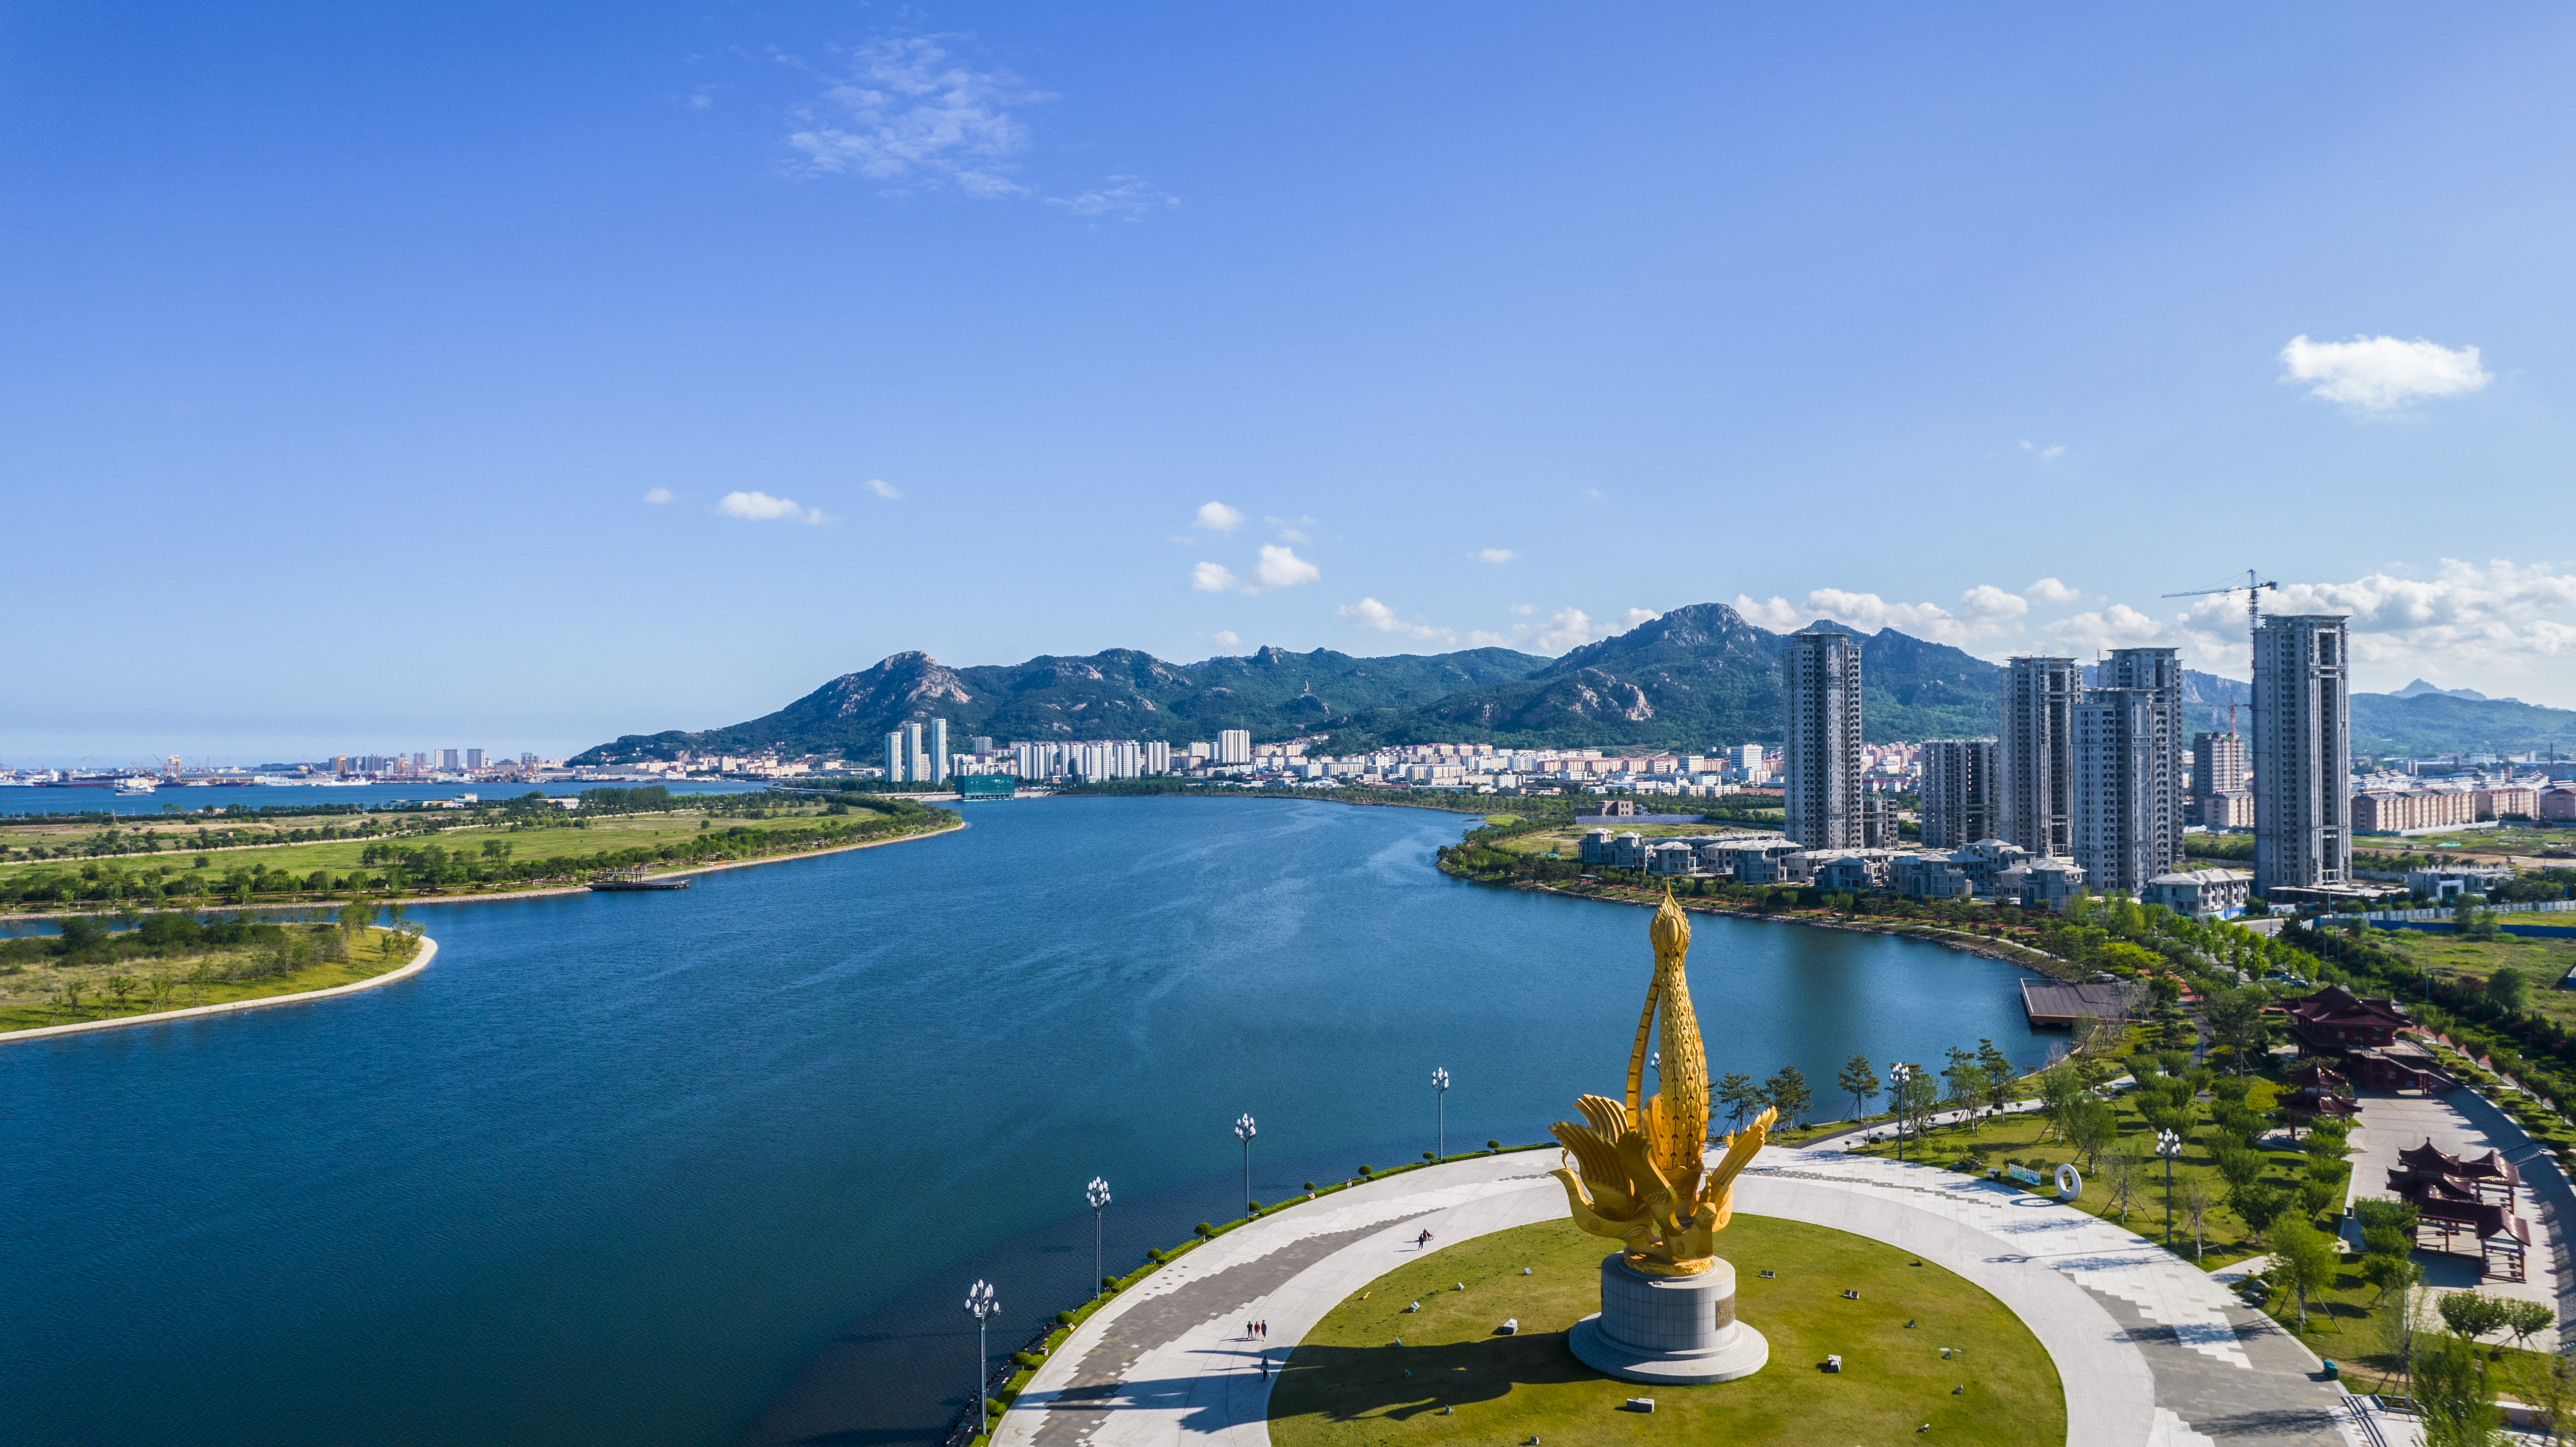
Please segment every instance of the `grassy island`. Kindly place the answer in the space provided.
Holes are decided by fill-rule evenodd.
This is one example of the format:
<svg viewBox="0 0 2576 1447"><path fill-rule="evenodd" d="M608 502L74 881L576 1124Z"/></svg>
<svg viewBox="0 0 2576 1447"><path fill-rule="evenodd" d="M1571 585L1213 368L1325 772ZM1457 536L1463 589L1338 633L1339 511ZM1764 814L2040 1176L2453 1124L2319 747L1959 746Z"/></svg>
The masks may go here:
<svg viewBox="0 0 2576 1447"><path fill-rule="evenodd" d="M1716 1385L1647 1388L1599 1375L1573 1357L1564 1337L1576 1320L1598 1310L1598 1266L1609 1244L1558 1220L1477 1237L1411 1261L1340 1304L1292 1351L1271 1399L1270 1439L1281 1447L1326 1447L1397 1440L1430 1444L1524 1442L1534 1435L1551 1447L1648 1442L1719 1442L1766 1447L1909 1441L1929 1422L1931 1440L2034 1447L2066 1440L2065 1396L2055 1366L2031 1331L1984 1289L1895 1247L1825 1227L1739 1214L1719 1242L1738 1272L1740 1316L1771 1341L1770 1365L1751 1378ZM1620 1411L1626 1397L1652 1394L1653 1416ZM1828 1354L1844 1358L1839 1375L1820 1370ZM1518 1335L1495 1334L1506 1317L1519 1319Z"/></svg>
<svg viewBox="0 0 2576 1447"><path fill-rule="evenodd" d="M0 1035L44 1027L138 1017L201 1006L308 993L362 982L404 967L418 954L420 936L413 929L373 927L354 912L346 924L279 924L224 920L205 924L185 915L155 915L136 930L109 933L85 919L69 920L62 935L0 940Z"/></svg>

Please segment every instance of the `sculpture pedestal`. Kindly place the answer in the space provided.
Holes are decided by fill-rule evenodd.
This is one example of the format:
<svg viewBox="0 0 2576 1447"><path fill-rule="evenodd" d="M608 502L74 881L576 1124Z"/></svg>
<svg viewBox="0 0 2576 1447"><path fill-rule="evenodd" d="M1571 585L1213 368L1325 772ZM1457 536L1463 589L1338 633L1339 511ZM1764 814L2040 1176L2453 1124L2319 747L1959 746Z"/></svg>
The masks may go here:
<svg viewBox="0 0 2576 1447"><path fill-rule="evenodd" d="M1601 1263L1602 1312L1579 1321L1569 1334L1569 1347L1583 1363L1613 1377L1640 1383L1698 1384L1721 1382L1749 1376L1766 1366L1770 1347L1764 1335L1735 1319L1736 1276L1731 1264L1720 1259L1711 1271L1692 1276L1651 1276L1628 1267L1622 1253L1613 1252Z"/></svg>

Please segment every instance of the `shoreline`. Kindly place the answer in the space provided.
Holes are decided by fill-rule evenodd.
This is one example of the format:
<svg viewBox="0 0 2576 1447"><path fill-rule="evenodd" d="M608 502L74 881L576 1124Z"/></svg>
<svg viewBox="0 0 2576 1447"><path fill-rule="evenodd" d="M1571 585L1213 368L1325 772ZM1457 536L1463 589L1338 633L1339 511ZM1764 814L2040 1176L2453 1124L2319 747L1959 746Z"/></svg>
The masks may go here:
<svg viewBox="0 0 2576 1447"><path fill-rule="evenodd" d="M279 1005L305 1003L368 990L415 975L427 967L439 951L435 940L423 935L417 956L401 968L364 980L317 990L107 1019L50 1026L0 1034L0 1045L16 1042L217 1015Z"/></svg>
<svg viewBox="0 0 2576 1447"><path fill-rule="evenodd" d="M1833 929L1918 940L2053 978L2051 972L2037 964L1995 951L1993 942L1970 936L1953 936L1945 932L1918 933L1850 921L1795 918L1755 911L1722 908L1705 901L1676 899L1676 904L1687 912L1711 914L1735 919ZM1563 890L1542 884L1487 885L1480 881L1447 875L1461 883L1524 892L1543 893L1562 898L1652 909L1661 903ZM2080 970L2071 961L2054 961L2068 970Z"/></svg>
<svg viewBox="0 0 2576 1447"><path fill-rule="evenodd" d="M539 898L592 892L585 883L481 894L410 896L397 899L381 897L354 899L343 897L284 903L161 905L141 913L180 908L195 914L231 911L322 909L353 903L420 905L458 904ZM734 861L647 874L648 879L674 878L720 870L814 858L855 850L941 837L968 827L962 816L956 824L927 832ZM115 913L113 909L74 909L38 912L0 914L0 925L18 921L89 917Z"/></svg>

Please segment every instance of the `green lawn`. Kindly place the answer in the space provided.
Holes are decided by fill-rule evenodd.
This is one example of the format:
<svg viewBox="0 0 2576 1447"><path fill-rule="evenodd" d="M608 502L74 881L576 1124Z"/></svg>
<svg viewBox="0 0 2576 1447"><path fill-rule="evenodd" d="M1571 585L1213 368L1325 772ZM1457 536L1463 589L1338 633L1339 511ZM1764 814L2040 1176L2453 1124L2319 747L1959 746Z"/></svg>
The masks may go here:
<svg viewBox="0 0 2576 1447"><path fill-rule="evenodd" d="M222 973L228 963L251 954L248 950L202 952L169 958L61 966L42 963L0 968L0 1034L54 1025L139 1016L198 1006L303 993L350 984L385 974L410 962L411 954L388 946L393 931L371 930L346 960L317 963L283 976L231 982L212 979L190 984L187 977L203 964L209 976ZM139 983L123 1007L116 1006L105 985L109 976L120 974ZM61 983L73 986L81 1004L67 1010L53 1002L52 989ZM171 976L167 996L157 1006L151 999L150 977L165 970Z"/></svg>
<svg viewBox="0 0 2576 1447"><path fill-rule="evenodd" d="M2370 942L2401 955L2419 969L2429 965L2439 979L2480 984L2496 970L2509 966L2519 967L2526 975L2532 1007L2565 1025L2576 1026L2576 991L2556 988L2576 963L2576 935L2563 938L2502 935L2490 941L2471 940L2449 931L2373 931ZM2519 923L2528 920L2558 923L2572 920L2566 915L2506 916L2505 921Z"/></svg>
<svg viewBox="0 0 2576 1447"><path fill-rule="evenodd" d="M2164 1229L2165 1175L2161 1162L2150 1160L2132 1189L2125 1218L2115 1209L2107 1176L2098 1159L2090 1169L2068 1146L2049 1140L2049 1128L2039 1112L1987 1119L1977 1130L1959 1124L1935 1128L1928 1139L1909 1133L1906 1154L1911 1161L1950 1165L1966 1154L1981 1158L1990 1168L2012 1160L2051 1177L2057 1165L2073 1162L2085 1180L2078 1207L2161 1243ZM2261 1252L2242 1221L2220 1203L2204 1218L2198 1263L2209 1270ZM2204 1178L2223 1203L2226 1188L2216 1171L2210 1142L2217 1132L2204 1121L2174 1163L2176 1192L2194 1176ZM2142 1153L2151 1152L2154 1135L2125 1095L2113 1101L2121 1132L2120 1146ZM2266 1152L2265 1181L2294 1188L2305 1168L2305 1156L2285 1151ZM2178 1255L2195 1256L2188 1218L2176 1203L2175 1238ZM2271 1110L2277 1088L2265 1081L2256 1085L2248 1105L2259 1113ZM1893 1158L1896 1153L1892 1140L1859 1148L1859 1153Z"/></svg>
<svg viewBox="0 0 2576 1447"><path fill-rule="evenodd" d="M2063 1389L2054 1366L2032 1333L1990 1295L1954 1274L1862 1237L1794 1221L1739 1214L1718 1244L1739 1272L1739 1317L1770 1339L1771 1363L1756 1376L1718 1385L1649 1388L1600 1376L1572 1357L1564 1333L1598 1306L1598 1266L1611 1244L1558 1220L1479 1237L1411 1261L1340 1304L1293 1350L1271 1399L1270 1437L1278 1447L1324 1447L1368 1443L1521 1443L1536 1435L1549 1447L1664 1441L1771 1447L1908 1442L1927 1421L1930 1440L2009 1446L2063 1443L2066 1431ZM1652 1416L1618 1410L1628 1396L1653 1395ZM1519 1318L1520 1335L1493 1335L1505 1317ZM1827 1354L1843 1356L1840 1375L1820 1370ZM1944 1361L1942 1347L1965 1349Z"/></svg>

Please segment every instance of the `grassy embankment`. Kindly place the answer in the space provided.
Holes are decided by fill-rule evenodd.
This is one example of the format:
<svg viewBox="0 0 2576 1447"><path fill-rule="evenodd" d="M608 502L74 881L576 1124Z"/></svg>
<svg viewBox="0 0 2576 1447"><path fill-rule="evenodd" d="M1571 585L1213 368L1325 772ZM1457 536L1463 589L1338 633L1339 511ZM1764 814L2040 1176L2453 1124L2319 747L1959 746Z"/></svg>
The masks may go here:
<svg viewBox="0 0 2576 1447"><path fill-rule="evenodd" d="M363 821L331 826L356 837L281 843L269 847L189 848L197 829L162 830L152 835L157 851L62 855L0 864L0 909L31 911L202 908L230 905L311 903L355 897L414 897L503 892L566 885L606 868L684 868L826 849L956 827L956 814L894 802L880 806L834 802L751 808L727 795L725 802L656 812L567 818L551 807L450 823L434 814L392 816L403 832L371 833ZM212 836L247 843L294 831L246 826ZM93 830L103 849L131 846L130 840ZM39 847L54 851L78 850L76 839Z"/></svg>
<svg viewBox="0 0 2576 1447"><path fill-rule="evenodd" d="M0 1034L57 1025L136 1017L201 1006L305 993L362 982L400 968L416 957L417 938L402 930L374 928L351 933L333 926L289 927L266 925L219 931L216 937L152 947L131 931L111 936L89 949L63 954L60 939L32 938L0 943Z"/></svg>
<svg viewBox="0 0 2576 1447"><path fill-rule="evenodd" d="M1787 1444L1909 1441L1927 1421L1931 1438L2010 1446L2064 1441L2064 1392L2052 1361L2026 1326L1983 1289L1894 1247L1808 1223L1739 1214L1719 1242L1738 1270L1739 1315L1771 1341L1770 1366L1738 1383L1652 1388L1653 1416L1621 1413L1622 1401L1649 1390L1597 1374L1572 1357L1563 1336L1576 1320L1599 1309L1599 1265L1608 1244L1561 1220L1534 1224L1442 1247L1387 1274L1340 1304L1294 1349L1271 1396L1270 1439L1284 1447L1385 1442L1394 1428L1410 1443L1541 1441L1560 1447L1645 1441ZM1828 1354L1843 1356L1842 1374L1817 1370ZM1494 1335L1502 1320L1517 1317L1518 1335Z"/></svg>
<svg viewBox="0 0 2576 1447"><path fill-rule="evenodd" d="M2374 930L2370 942L2402 956L2413 969L2429 968L2436 980L2485 990L2487 978L2506 966L2519 969L2525 977L2531 1010L2576 1029L2576 990L2558 988L2576 964L2576 933L2563 938L2499 934L2491 940L2476 940L2451 931ZM2519 924L2523 917L2505 916Z"/></svg>

